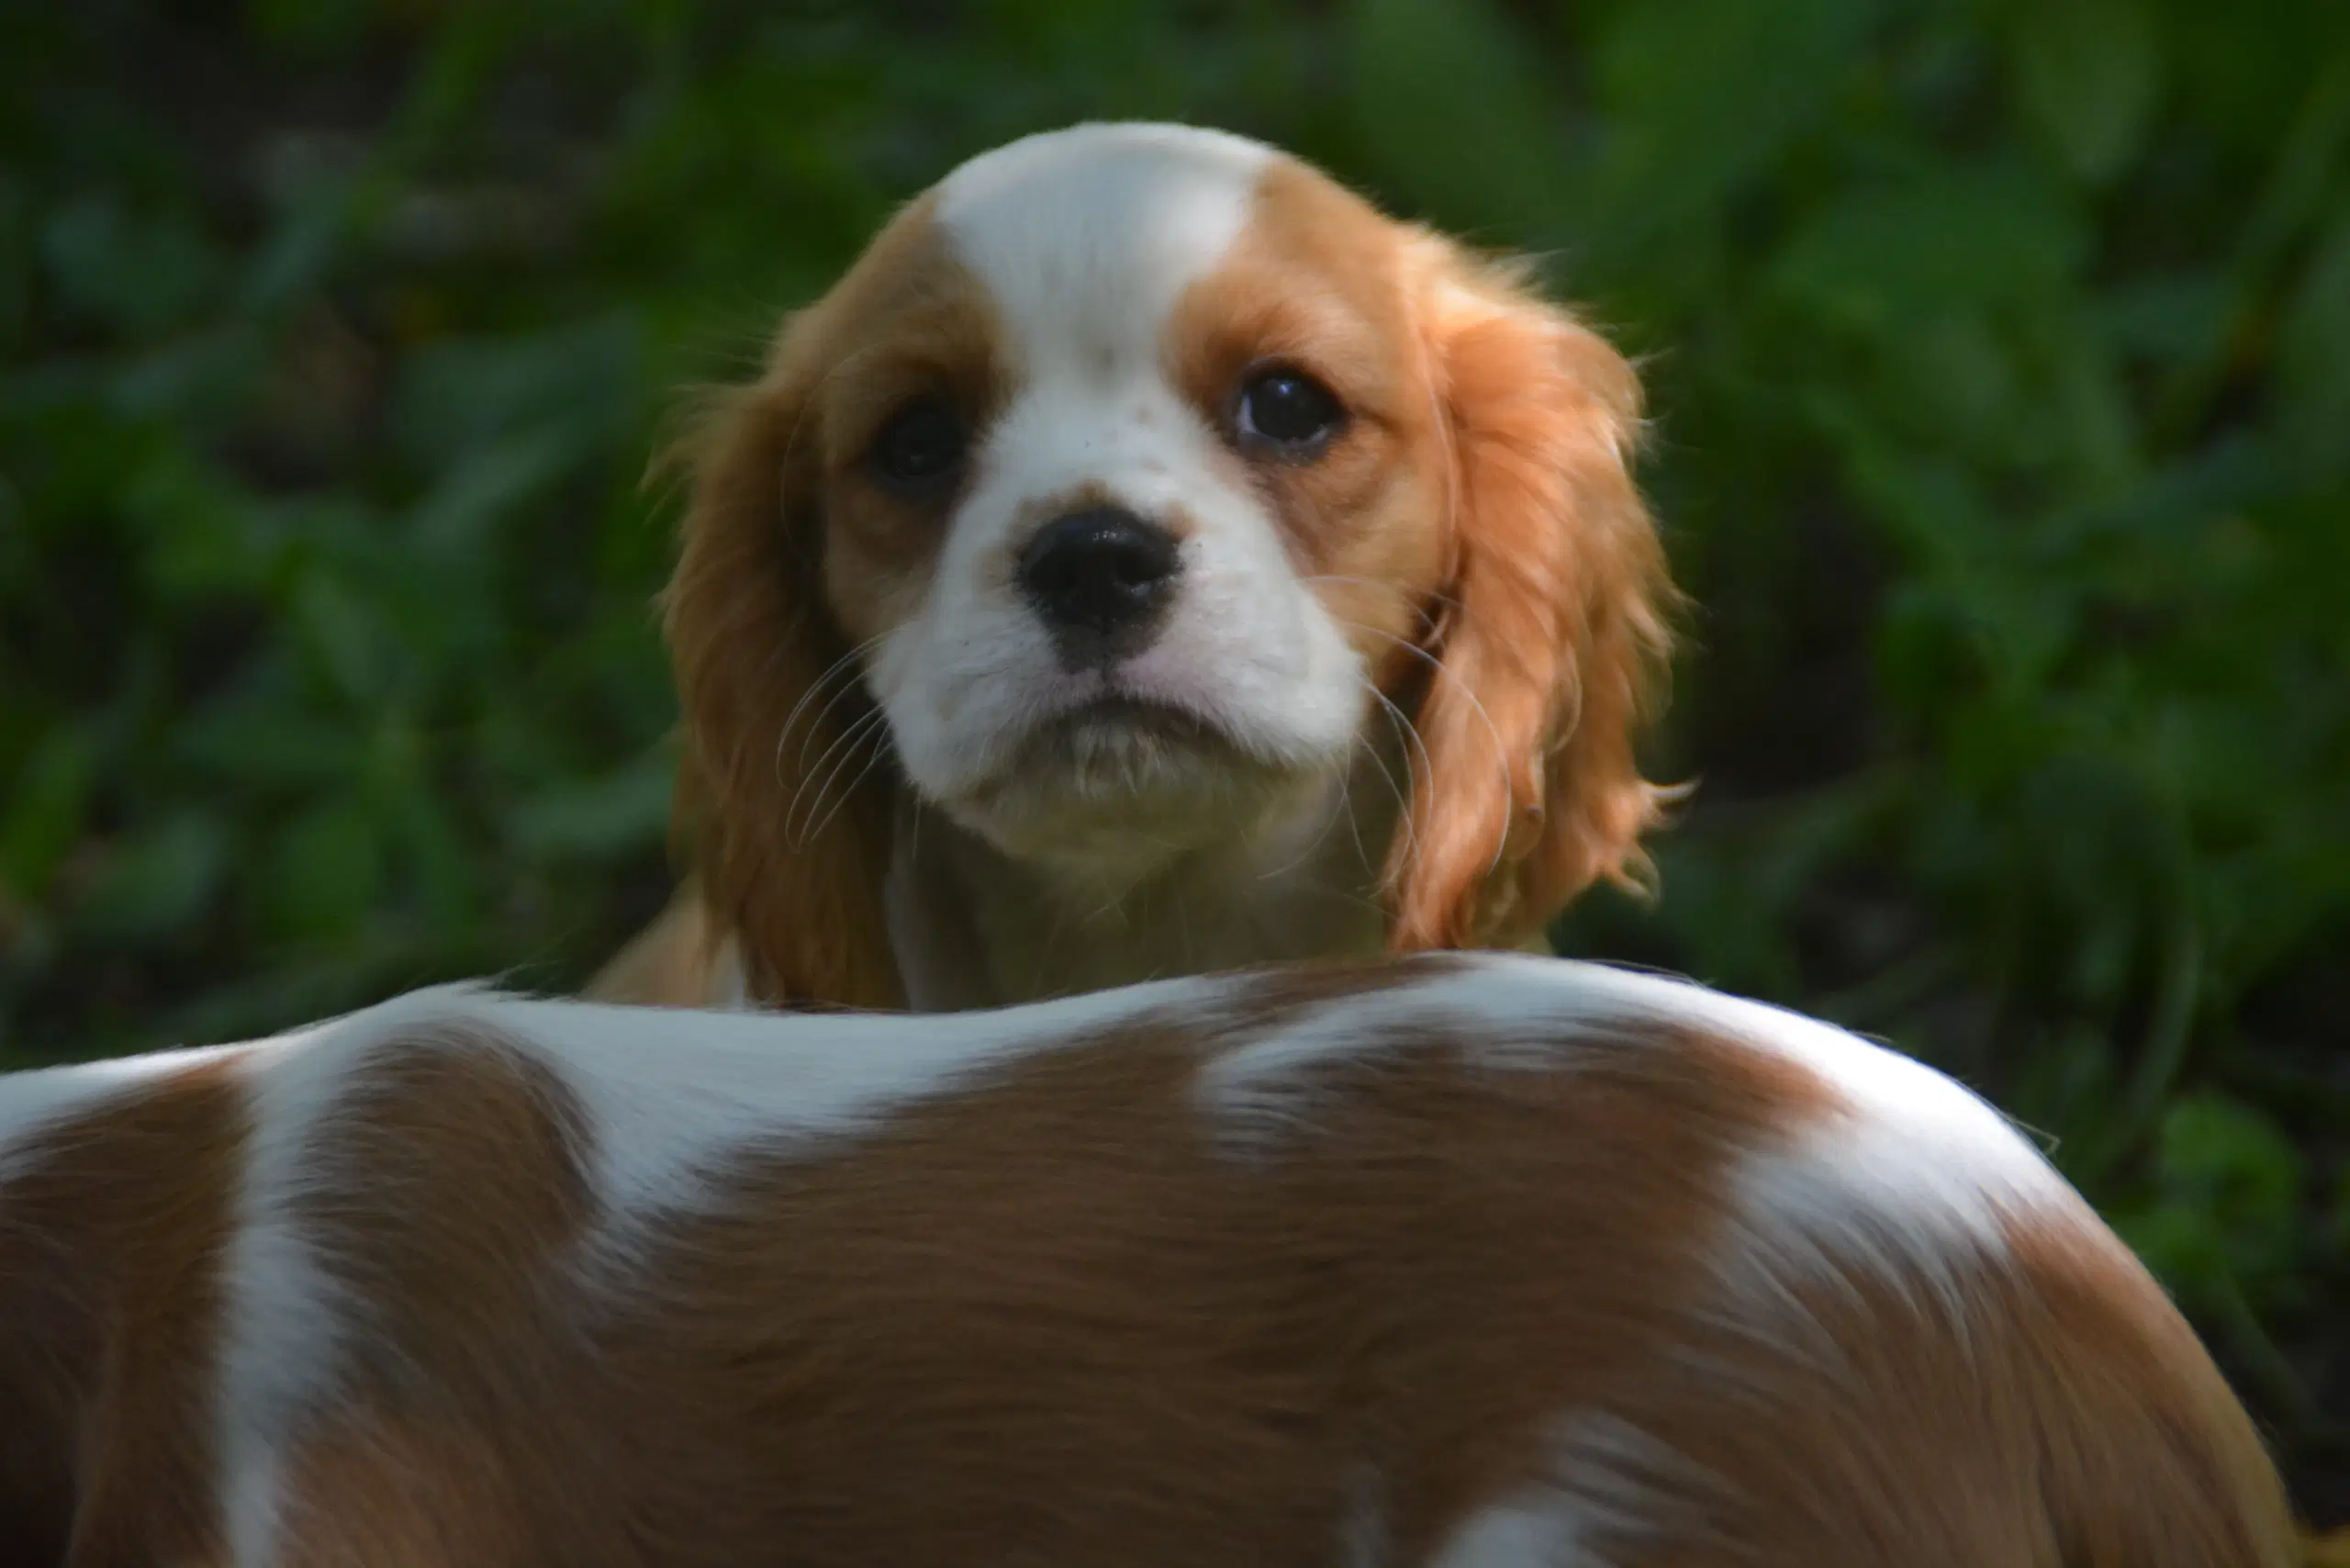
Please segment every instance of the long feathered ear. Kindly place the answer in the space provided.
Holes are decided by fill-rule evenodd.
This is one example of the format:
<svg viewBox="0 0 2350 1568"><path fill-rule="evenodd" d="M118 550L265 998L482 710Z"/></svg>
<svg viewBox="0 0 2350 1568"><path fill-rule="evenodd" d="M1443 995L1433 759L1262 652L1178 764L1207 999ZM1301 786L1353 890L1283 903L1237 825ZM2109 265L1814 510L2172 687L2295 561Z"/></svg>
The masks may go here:
<svg viewBox="0 0 2350 1568"><path fill-rule="evenodd" d="M690 471L690 500L680 560L664 599L665 625L683 710L685 742L677 807L694 851L716 935L737 938L750 996L763 1002L890 1007L901 1003L901 987L881 909L897 776L885 729L860 681L853 654L825 599L822 505L811 404L818 376L792 333L760 382L712 396L671 457Z"/></svg>
<svg viewBox="0 0 2350 1568"><path fill-rule="evenodd" d="M1410 831L1399 836L1388 868L1393 946L1400 949L1519 944L1535 935L1577 891L1600 878L1645 888L1651 870L1639 839L1660 818L1667 794L1639 776L1634 736L1669 653L1672 593L1660 542L1631 474L1641 419L1639 385L1632 366L1597 334L1531 293L1523 270L1476 261L1433 235L1422 249L1421 316L1451 461L1450 581L1434 629L1435 665L1415 725L1427 752L1414 794Z"/></svg>

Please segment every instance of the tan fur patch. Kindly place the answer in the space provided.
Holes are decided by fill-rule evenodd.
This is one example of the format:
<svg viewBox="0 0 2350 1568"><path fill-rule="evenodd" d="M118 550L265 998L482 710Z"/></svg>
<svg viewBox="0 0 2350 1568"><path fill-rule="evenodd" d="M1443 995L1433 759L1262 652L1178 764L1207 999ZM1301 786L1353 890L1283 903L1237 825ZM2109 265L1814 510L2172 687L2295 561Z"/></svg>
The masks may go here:
<svg viewBox="0 0 2350 1568"><path fill-rule="evenodd" d="M127 1092L122 1099L55 1125L10 1155L17 1168L0 1193L0 1562L33 1563L69 1561L82 1568L209 1561L221 1541L212 1439L223 1285L220 1270L231 1229L249 1111L227 1060L214 1060Z"/></svg>
<svg viewBox="0 0 2350 1568"><path fill-rule="evenodd" d="M293 1211L321 1263L364 1300L383 1328L415 1353L422 1347L463 1345L485 1323L508 1318L546 1284L545 1272L575 1241L595 1207L584 1168L589 1133L584 1110L552 1070L495 1037L467 1032L427 1033L379 1047L365 1072L313 1129L303 1152L308 1177L292 1201Z"/></svg>
<svg viewBox="0 0 2350 1568"><path fill-rule="evenodd" d="M1601 878L1638 883L1648 865L1639 840L1661 819L1662 794L1642 778L1633 746L1670 649L1668 612L1674 601L1657 533L1634 482L1641 391L1630 364L1598 335L1528 288L1522 270L1483 261L1436 235L1419 235L1406 249L1419 288L1416 314L1446 416L1451 459L1451 572L1434 643L1439 666L1416 720L1428 763L1417 783L1411 835L1398 843L1389 866L1395 909L1391 942L1397 949L1514 944L1540 930L1571 897Z"/></svg>
<svg viewBox="0 0 2350 1568"><path fill-rule="evenodd" d="M430 1406L416 1415L400 1415L377 1408L321 1422L287 1467L282 1482L291 1505L282 1526L280 1560L307 1568L484 1568L561 1561L519 1533L521 1518L511 1487L514 1456L481 1437L470 1425ZM630 1560L616 1540L603 1558L569 1561L622 1562ZM559 1477L542 1474L541 1484L559 1484Z"/></svg>

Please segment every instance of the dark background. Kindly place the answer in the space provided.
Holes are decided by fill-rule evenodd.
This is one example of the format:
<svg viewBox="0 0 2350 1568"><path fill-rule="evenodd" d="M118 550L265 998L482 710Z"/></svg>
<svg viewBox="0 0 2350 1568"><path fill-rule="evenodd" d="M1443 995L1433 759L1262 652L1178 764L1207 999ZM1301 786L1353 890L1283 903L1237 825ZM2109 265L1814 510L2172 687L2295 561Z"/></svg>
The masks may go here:
<svg viewBox="0 0 2350 1568"><path fill-rule="evenodd" d="M1697 610L1656 767L1702 786L1662 852L1662 904L1590 899L1559 934L1566 950L1661 963L1878 1032L1978 1084L2029 1124L2181 1297L2275 1434L2319 1523L2350 1510L2350 5L2193 0L1696 0L769 5L285 0L205 6L77 0L0 8L0 1062L261 1030L455 973L571 985L662 901L671 697L647 602L668 561L670 511L636 482L672 386L745 367L781 308L817 293L895 203L991 143L1086 116L1192 118L1281 141L1406 213L1548 257L1552 278L1646 362L1657 422L1647 477Z"/></svg>

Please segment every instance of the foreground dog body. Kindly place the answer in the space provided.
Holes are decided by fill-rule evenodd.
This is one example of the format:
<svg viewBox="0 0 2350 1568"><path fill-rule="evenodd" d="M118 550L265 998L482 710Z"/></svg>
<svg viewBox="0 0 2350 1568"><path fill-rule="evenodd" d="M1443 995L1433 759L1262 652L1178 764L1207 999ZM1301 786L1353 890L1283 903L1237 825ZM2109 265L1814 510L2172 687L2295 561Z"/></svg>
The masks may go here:
<svg viewBox="0 0 2350 1568"><path fill-rule="evenodd" d="M2253 1430L2185 1325L2120 1244L1996 1114L1943 1078L1826 1026L1667 980L1519 956L1442 956L1393 965L1185 980L1031 1008L934 1018L669 1012L430 991L275 1041L17 1076L0 1083L0 1551L9 1563L749 1564L1191 1563L2033 1568L2262 1568L2288 1560L2280 1493Z"/></svg>
<svg viewBox="0 0 2350 1568"><path fill-rule="evenodd" d="M1231 135L1168 125L1090 125L1021 140L969 162L897 216L832 292L788 322L758 379L715 398L679 452L692 496L666 614L688 742L679 805L700 875L676 912L596 988L615 1000L789 999L934 1010L1012 1002L1273 959L1524 943L1595 879L1637 879L1660 798L1634 765L1633 734L1666 642L1662 553L1632 477L1640 389L1622 356L1512 271L1387 217L1294 159Z"/></svg>

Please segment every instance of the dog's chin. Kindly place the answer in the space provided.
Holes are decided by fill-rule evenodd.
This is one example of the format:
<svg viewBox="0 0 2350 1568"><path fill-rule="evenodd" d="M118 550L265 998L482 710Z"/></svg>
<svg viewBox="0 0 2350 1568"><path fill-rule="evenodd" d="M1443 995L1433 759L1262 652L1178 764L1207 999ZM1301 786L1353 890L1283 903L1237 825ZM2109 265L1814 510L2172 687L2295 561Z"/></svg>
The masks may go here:
<svg viewBox="0 0 2350 1568"><path fill-rule="evenodd" d="M1039 864L1143 871L1194 850L1246 835L1303 787L1327 775L1328 767L1265 756L1212 720L1169 704L1113 696L1041 722L1009 750L1005 763L975 785L938 803L952 819L1013 858Z"/></svg>

